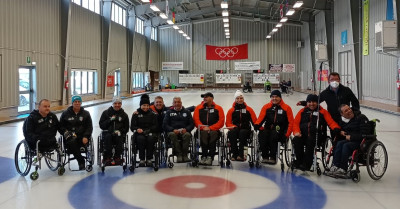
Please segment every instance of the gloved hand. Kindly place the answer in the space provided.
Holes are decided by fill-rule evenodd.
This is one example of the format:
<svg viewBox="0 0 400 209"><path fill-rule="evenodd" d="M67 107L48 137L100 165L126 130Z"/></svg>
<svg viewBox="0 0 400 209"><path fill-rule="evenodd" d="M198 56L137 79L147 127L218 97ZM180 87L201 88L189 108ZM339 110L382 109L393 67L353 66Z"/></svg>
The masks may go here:
<svg viewBox="0 0 400 209"><path fill-rule="evenodd" d="M65 131L63 135L64 139L67 140L71 139L73 136L73 134L69 131Z"/></svg>
<svg viewBox="0 0 400 209"><path fill-rule="evenodd" d="M109 119L112 121L114 121L116 118L116 116L114 115Z"/></svg>
<svg viewBox="0 0 400 209"><path fill-rule="evenodd" d="M114 135L119 136L121 136L121 132L119 130L115 130L114 133Z"/></svg>

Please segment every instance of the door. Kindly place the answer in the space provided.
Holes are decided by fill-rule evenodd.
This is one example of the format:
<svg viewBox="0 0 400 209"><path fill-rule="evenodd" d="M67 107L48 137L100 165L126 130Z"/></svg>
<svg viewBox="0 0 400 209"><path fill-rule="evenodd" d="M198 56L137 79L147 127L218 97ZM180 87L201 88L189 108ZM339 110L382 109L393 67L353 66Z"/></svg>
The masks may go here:
<svg viewBox="0 0 400 209"><path fill-rule="evenodd" d="M115 71L114 76L114 85L115 87L114 92L114 96L119 96L120 94L120 70L116 70L118 71Z"/></svg>
<svg viewBox="0 0 400 209"><path fill-rule="evenodd" d="M357 97L357 85L355 72L353 72L353 70L352 65L353 67L352 59L352 55L351 51L347 51L343 52L340 52L339 55L339 66L338 66L341 79L341 84L346 86L350 88Z"/></svg>
<svg viewBox="0 0 400 209"><path fill-rule="evenodd" d="M18 71L19 73L19 101L18 112L19 114L23 114L31 112L35 107L34 102L35 100L34 95L33 74L36 68L28 66L30 67L20 67Z"/></svg>

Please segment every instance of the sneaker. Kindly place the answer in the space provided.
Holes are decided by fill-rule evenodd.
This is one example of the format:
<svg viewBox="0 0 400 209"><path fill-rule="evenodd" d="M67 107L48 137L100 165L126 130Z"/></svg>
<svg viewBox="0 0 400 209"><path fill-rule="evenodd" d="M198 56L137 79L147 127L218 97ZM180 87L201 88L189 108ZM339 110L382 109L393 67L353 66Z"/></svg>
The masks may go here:
<svg viewBox="0 0 400 209"><path fill-rule="evenodd" d="M342 176L346 175L346 171L344 169L338 168L334 173L334 175Z"/></svg>
<svg viewBox="0 0 400 209"><path fill-rule="evenodd" d="M148 167L152 167L152 160L146 160L146 166Z"/></svg>
<svg viewBox="0 0 400 209"><path fill-rule="evenodd" d="M181 155L178 155L177 158L177 163L182 163L183 161L183 159Z"/></svg>
<svg viewBox="0 0 400 209"><path fill-rule="evenodd" d="M145 160L140 160L139 165L139 167L145 167L146 163Z"/></svg>
<svg viewBox="0 0 400 209"><path fill-rule="evenodd" d="M205 163L206 165L211 166L212 164L212 158L209 156L208 156Z"/></svg>
<svg viewBox="0 0 400 209"><path fill-rule="evenodd" d="M339 168L334 165L329 169L330 170L326 173L329 175L333 175Z"/></svg>
<svg viewBox="0 0 400 209"><path fill-rule="evenodd" d="M206 157L202 157L199 163L201 165L205 165L206 163L207 158Z"/></svg>

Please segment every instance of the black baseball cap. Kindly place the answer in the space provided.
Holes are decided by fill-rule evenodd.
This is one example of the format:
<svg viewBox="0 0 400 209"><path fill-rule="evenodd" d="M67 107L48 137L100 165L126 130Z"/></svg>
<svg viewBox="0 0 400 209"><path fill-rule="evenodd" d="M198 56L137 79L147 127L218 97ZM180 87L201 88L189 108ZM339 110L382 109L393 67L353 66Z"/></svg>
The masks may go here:
<svg viewBox="0 0 400 209"><path fill-rule="evenodd" d="M208 92L204 94L201 94L201 98L207 97L211 97L214 98L213 94L210 92Z"/></svg>

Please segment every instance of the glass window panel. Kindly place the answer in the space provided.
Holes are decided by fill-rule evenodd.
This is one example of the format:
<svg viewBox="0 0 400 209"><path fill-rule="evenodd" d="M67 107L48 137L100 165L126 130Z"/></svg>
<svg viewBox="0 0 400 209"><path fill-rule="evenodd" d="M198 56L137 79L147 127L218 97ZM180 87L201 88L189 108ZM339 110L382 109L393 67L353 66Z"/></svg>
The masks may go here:
<svg viewBox="0 0 400 209"><path fill-rule="evenodd" d="M94 72L88 72L88 93L94 93L94 81L93 83L94 77Z"/></svg>
<svg viewBox="0 0 400 209"><path fill-rule="evenodd" d="M83 71L82 74L82 92L80 93L85 94L87 94L88 86L88 80L87 76L88 72L87 71Z"/></svg>
<svg viewBox="0 0 400 209"><path fill-rule="evenodd" d="M89 10L93 11L94 13L95 9L95 1L97 0L89 0Z"/></svg>
<svg viewBox="0 0 400 209"><path fill-rule="evenodd" d="M70 86L72 94L76 94L73 92L75 92L75 88L74 84L75 82L73 81L75 81L74 77L75 73L75 71L71 71Z"/></svg>
<svg viewBox="0 0 400 209"><path fill-rule="evenodd" d="M79 5L80 5L80 1L82 0L73 0L73 3L75 3Z"/></svg>
<svg viewBox="0 0 400 209"><path fill-rule="evenodd" d="M80 71L76 71L75 76L75 93L73 94L77 95L81 94L81 73Z"/></svg>
<svg viewBox="0 0 400 209"><path fill-rule="evenodd" d="M113 2L112 7L112 13L111 17L112 21L115 21L115 17L114 19L115 13L115 5Z"/></svg>
<svg viewBox="0 0 400 209"><path fill-rule="evenodd" d="M82 7L83 7L87 9L89 8L89 0L82 0Z"/></svg>
<svg viewBox="0 0 400 209"><path fill-rule="evenodd" d="M98 14L100 14L100 0L95 0L95 12Z"/></svg>
<svg viewBox="0 0 400 209"><path fill-rule="evenodd" d="M122 25L122 9L123 8L119 7L118 16L118 23Z"/></svg>

